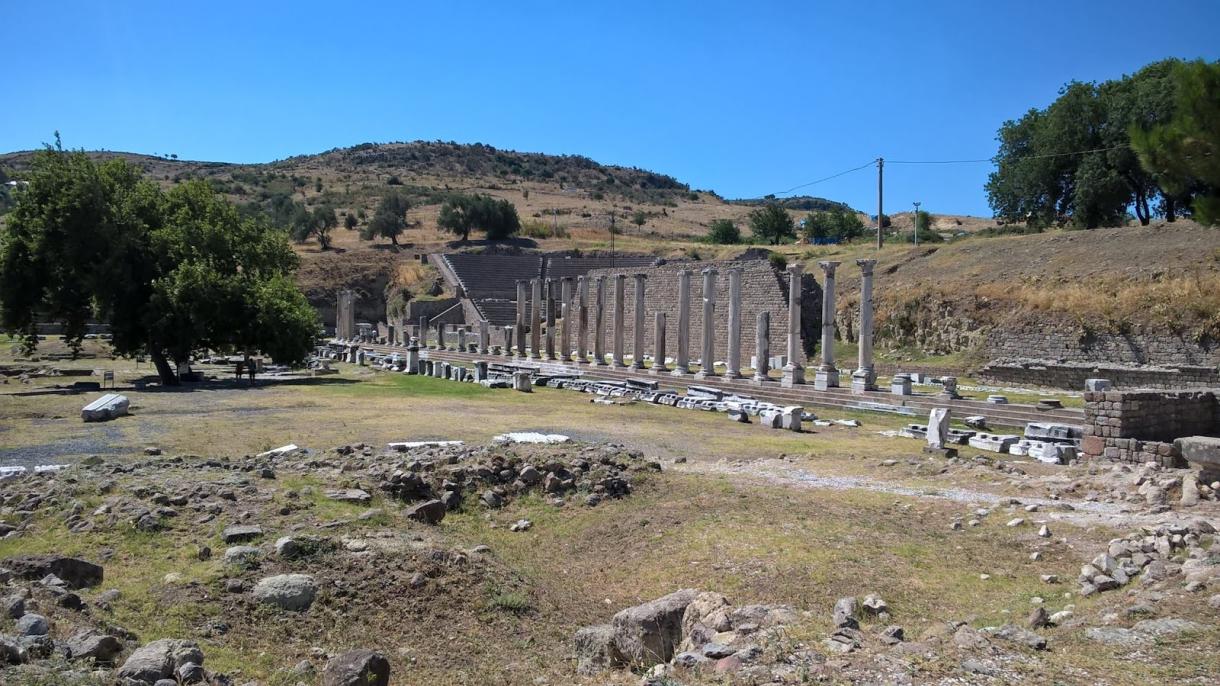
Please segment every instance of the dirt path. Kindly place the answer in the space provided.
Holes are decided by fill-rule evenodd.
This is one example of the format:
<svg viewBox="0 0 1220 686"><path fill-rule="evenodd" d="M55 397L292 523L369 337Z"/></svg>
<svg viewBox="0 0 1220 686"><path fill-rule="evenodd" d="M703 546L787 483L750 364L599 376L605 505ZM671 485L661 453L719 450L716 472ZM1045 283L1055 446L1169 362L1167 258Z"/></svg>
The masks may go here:
<svg viewBox="0 0 1220 686"><path fill-rule="evenodd" d="M1055 500L1023 495L1006 495L961 488L910 487L891 481L860 477L820 475L779 460L769 459L741 463L694 461L672 466L675 471L700 474L726 475L742 481L758 484L777 484L792 488L823 489L836 491L859 490L910 497L935 499L975 506L990 507L1019 500L1022 505L1038 505L1040 509L1035 514L1038 520L1060 521L1079 526L1099 525L1127 530L1140 526L1161 523L1168 520L1205 518L1217 525L1220 519L1203 512L1195 513L1171 512L1156 514L1125 512L1119 504L1070 499ZM1066 504L1073 509L1061 509Z"/></svg>

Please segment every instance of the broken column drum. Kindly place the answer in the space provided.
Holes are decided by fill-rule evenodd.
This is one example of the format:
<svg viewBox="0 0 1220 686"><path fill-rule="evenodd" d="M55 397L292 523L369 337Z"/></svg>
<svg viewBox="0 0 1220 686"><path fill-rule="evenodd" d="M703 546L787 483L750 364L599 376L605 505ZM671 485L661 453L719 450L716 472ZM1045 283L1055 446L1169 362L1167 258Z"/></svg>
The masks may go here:
<svg viewBox="0 0 1220 686"><path fill-rule="evenodd" d="M482 318L479 323L478 353L484 355L488 354L490 346L490 326L488 321Z"/></svg>
<svg viewBox="0 0 1220 686"><path fill-rule="evenodd" d="M700 372L695 377L700 379L718 376L715 369L715 287L717 271L710 267L702 270L703 280L703 332L702 351Z"/></svg>
<svg viewBox="0 0 1220 686"><path fill-rule="evenodd" d="M666 357L666 313L657 311L654 315L654 361L649 373L656 374L661 374L667 372Z"/></svg>
<svg viewBox="0 0 1220 686"><path fill-rule="evenodd" d="M690 298L690 284L692 271L688 270L681 270L678 275L679 292L678 296L679 310L677 341L677 352L676 365L672 375L679 376L690 374L689 361Z"/></svg>
<svg viewBox="0 0 1220 686"><path fill-rule="evenodd" d="M769 373L770 369L770 315L768 311L758 312L757 318L756 341L756 361L754 367L753 382L759 384L770 381Z"/></svg>
<svg viewBox="0 0 1220 686"><path fill-rule="evenodd" d="M639 370L644 369L645 314L645 283L646 275L639 273L633 275L634 283L634 322L633 361L631 368Z"/></svg>
<svg viewBox="0 0 1220 686"><path fill-rule="evenodd" d="M787 348L786 352L787 361L783 369L782 385L788 387L805 384L804 368L800 346L800 331L802 299L801 284L803 268L799 262L788 266L789 284Z"/></svg>
<svg viewBox="0 0 1220 686"><path fill-rule="evenodd" d="M840 262L836 261L821 261L817 264L823 269L825 281L823 289L821 357L822 361L815 374L815 389L820 390L839 387L839 380L838 371L834 364L835 271Z"/></svg>
<svg viewBox="0 0 1220 686"><path fill-rule="evenodd" d="M728 331L726 369L724 379L738 379L743 378L740 371L741 361L741 287L742 271L739 267L728 270L729 282Z"/></svg>

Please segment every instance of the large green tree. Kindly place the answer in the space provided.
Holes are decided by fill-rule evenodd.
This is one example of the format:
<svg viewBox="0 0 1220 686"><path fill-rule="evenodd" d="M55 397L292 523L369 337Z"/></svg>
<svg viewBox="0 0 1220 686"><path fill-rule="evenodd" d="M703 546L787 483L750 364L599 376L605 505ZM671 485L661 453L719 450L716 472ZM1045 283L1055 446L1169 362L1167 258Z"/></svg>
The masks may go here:
<svg viewBox="0 0 1220 686"><path fill-rule="evenodd" d="M807 239L817 243L837 242L848 241L858 237L863 233L864 225L858 214L849 209L837 208L833 210L811 212L803 220L803 231Z"/></svg>
<svg viewBox="0 0 1220 686"><path fill-rule="evenodd" d="M1190 203L1196 220L1210 224L1220 224L1220 62L1198 61L1174 64L1170 74L1174 95L1173 115L1153 121L1131 121L1130 132L1133 147L1144 167L1171 196Z"/></svg>
<svg viewBox="0 0 1220 686"><path fill-rule="evenodd" d="M489 240L502 240L517 233L520 229L520 220L513 202L481 194L457 194L446 199L441 208L438 218L438 226L461 237L462 242L468 240L471 230L483 230Z"/></svg>
<svg viewBox="0 0 1220 686"><path fill-rule="evenodd" d="M1183 194L1159 186L1157 174L1148 173L1131 149L1129 131L1133 125L1149 126L1169 120L1174 110L1174 88L1169 75L1177 61L1167 60L1148 65L1134 74L1100 84L1075 82L1065 85L1056 100L1044 110L1032 109L1019 119L1005 122L998 132L999 148L995 169L985 186L994 212L1000 218L1039 227L1068 224L1084 228L1124 223L1129 211L1145 226L1155 214L1174 220L1184 200Z"/></svg>
<svg viewBox="0 0 1220 686"><path fill-rule="evenodd" d="M406 214L411 209L411 203L399 192L390 192L382 198L377 207L373 217L360 231L360 239L365 240L372 240L377 237L384 238L389 238L394 246L398 246L398 238L407 228Z"/></svg>
<svg viewBox="0 0 1220 686"><path fill-rule="evenodd" d="M113 349L121 355L149 354L164 384L178 383L172 362L186 363L194 350L260 351L285 364L301 363L307 357L318 331L317 316L290 278L297 264L284 232L243 216L202 181L186 181L166 193L121 159L98 164L82 152L66 152L57 145L37 153L0 240L0 326L21 337L27 351L37 346L36 322L61 322L67 343L78 351L89 320L105 322L111 328Z"/></svg>
<svg viewBox="0 0 1220 686"><path fill-rule="evenodd" d="M784 238L795 238L795 227L792 218L784 208L776 203L769 203L763 207L750 212L749 217L750 226L754 237L777 246Z"/></svg>

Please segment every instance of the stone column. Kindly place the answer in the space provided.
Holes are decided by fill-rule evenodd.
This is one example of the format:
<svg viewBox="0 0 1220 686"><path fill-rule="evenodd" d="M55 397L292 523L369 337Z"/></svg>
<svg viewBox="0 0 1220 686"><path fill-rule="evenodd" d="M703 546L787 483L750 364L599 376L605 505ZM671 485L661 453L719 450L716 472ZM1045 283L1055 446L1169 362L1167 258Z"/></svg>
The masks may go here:
<svg viewBox="0 0 1220 686"><path fill-rule="evenodd" d="M414 375L418 373L418 369L420 358L418 341L414 338L410 338L407 348L407 358L405 372L410 375Z"/></svg>
<svg viewBox="0 0 1220 686"><path fill-rule="evenodd" d="M639 370L644 370L645 312L645 285L646 275L641 273L633 274L634 284L634 322L633 361L631 368Z"/></svg>
<svg viewBox="0 0 1220 686"><path fill-rule="evenodd" d="M679 291L678 295L679 311L677 338L677 353L676 366L672 373L675 377L690 374L689 361L690 296L690 290L691 270L680 270L679 275Z"/></svg>
<svg viewBox="0 0 1220 686"><path fill-rule="evenodd" d="M577 278L577 303L576 307L577 327L577 363L588 364L587 349L588 319L588 279L585 275Z"/></svg>
<svg viewBox="0 0 1220 686"><path fill-rule="evenodd" d="M458 341L457 350L464 353L468 352L467 341L467 332L465 326L458 327L457 335Z"/></svg>
<svg viewBox="0 0 1220 686"><path fill-rule="evenodd" d="M752 381L756 384L760 384L771 381L769 376L770 366L770 335L769 330L770 316L768 310L758 313L757 319L756 340L756 359Z"/></svg>
<svg viewBox="0 0 1220 686"><path fill-rule="evenodd" d="M788 359L783 369L782 386L789 387L805 384L804 368L800 343L802 297L801 288L801 279L803 268L799 261L788 266L789 281L788 326L786 355Z"/></svg>
<svg viewBox="0 0 1220 686"><path fill-rule="evenodd" d="M516 280L517 294L515 328L514 334L516 338L518 356L524 358L527 356L525 331L527 327L526 313L527 299L528 297L527 292L528 282L525 280Z"/></svg>
<svg viewBox="0 0 1220 686"><path fill-rule="evenodd" d="M534 279L530 281L532 289L532 297L530 319L530 357L536 360L542 358L541 344L542 314L543 303L542 292L542 279Z"/></svg>
<svg viewBox="0 0 1220 686"><path fill-rule="evenodd" d="M595 365L606 366L604 346L604 315L605 293L605 276L598 276L595 280L593 353Z"/></svg>
<svg viewBox="0 0 1220 686"><path fill-rule="evenodd" d="M861 392L876 390L876 377L873 358L873 303L872 299L873 283L873 272L876 259L859 259L855 262L861 267L861 286L860 319L858 342L858 366L852 376L852 392Z"/></svg>
<svg viewBox="0 0 1220 686"><path fill-rule="evenodd" d="M663 312L654 312L654 363L650 370L650 374L663 374L667 372L666 359L666 314Z"/></svg>
<svg viewBox="0 0 1220 686"><path fill-rule="evenodd" d="M490 335L489 322L486 320L479 320L479 334L478 353L484 355L488 354L490 346Z"/></svg>
<svg viewBox="0 0 1220 686"><path fill-rule="evenodd" d="M729 281L728 330L726 369L724 379L738 379L743 378L740 371L741 363L741 286L742 270L738 268L733 268L728 271Z"/></svg>
<svg viewBox="0 0 1220 686"><path fill-rule="evenodd" d="M556 340L555 311L552 296L553 280L548 278L545 282L545 291L546 297L544 302L546 326L545 341L545 353L546 359L552 361L556 360L555 344Z"/></svg>
<svg viewBox="0 0 1220 686"><path fill-rule="evenodd" d="M710 267L702 270L703 280L703 302L702 355L700 371L695 375L699 379L718 376L715 370L715 290L717 271Z"/></svg>
<svg viewBox="0 0 1220 686"><path fill-rule="evenodd" d="M612 367L621 368L626 366L624 362L624 350L625 338L624 325L625 305L624 301L625 295L625 285L626 275L617 273L614 277L615 291L615 299L613 319L614 329Z"/></svg>
<svg viewBox="0 0 1220 686"><path fill-rule="evenodd" d="M431 348L428 342L429 321L429 317L425 315L420 317L419 330L419 336L421 345L426 348Z"/></svg>
<svg viewBox="0 0 1220 686"><path fill-rule="evenodd" d="M841 262L835 261L820 261L819 265L824 271L825 279L823 290L822 315L822 338L821 345L822 362L815 374L815 389L820 390L839 387L839 378L837 369L834 365L835 295L835 270Z"/></svg>
<svg viewBox="0 0 1220 686"><path fill-rule="evenodd" d="M570 360L572 351L571 342L571 330L572 310L571 306L572 294L572 278L565 277L560 280L561 288L561 320L559 354L559 359L566 362Z"/></svg>
<svg viewBox="0 0 1220 686"><path fill-rule="evenodd" d="M514 325L507 325L503 327L504 341L504 345L502 353L506 357L512 357L513 353L513 343Z"/></svg>
<svg viewBox="0 0 1220 686"><path fill-rule="evenodd" d="M445 325L442 323L438 322L436 326L437 332L437 343L436 348L439 350L446 350Z"/></svg>

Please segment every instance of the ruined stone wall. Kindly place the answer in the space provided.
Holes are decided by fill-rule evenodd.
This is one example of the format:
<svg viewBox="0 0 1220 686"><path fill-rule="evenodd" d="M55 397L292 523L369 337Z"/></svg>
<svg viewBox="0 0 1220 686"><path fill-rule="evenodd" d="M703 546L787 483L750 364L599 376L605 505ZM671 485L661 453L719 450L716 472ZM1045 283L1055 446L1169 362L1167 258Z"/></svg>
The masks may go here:
<svg viewBox="0 0 1220 686"><path fill-rule="evenodd" d="M990 359L1009 359L1018 358L1075 363L1101 363L1111 365L1152 365L1166 367L1189 366L1220 367L1220 343L1209 340L1196 340L1192 335L1138 331L1122 333L1090 330L1076 323L1049 318L1041 321L1027 321L1015 326L999 326L989 331L984 341L984 350Z"/></svg>
<svg viewBox="0 0 1220 686"><path fill-rule="evenodd" d="M1182 457L1172 442L1176 438L1194 435L1214 435L1220 432L1220 403L1217 390L1177 391L1147 391L1110 391L1085 393L1085 422L1082 452L1089 458L1105 458L1137 463L1153 461L1166 466L1185 466Z"/></svg>
<svg viewBox="0 0 1220 686"><path fill-rule="evenodd" d="M1153 368L1123 367L1082 363L1074 364L1059 364L1034 361L994 361L979 370L977 377L989 383L1017 385L1079 390L1083 388L1086 378L1102 378L1110 380L1115 388L1130 389L1168 389L1209 388L1220 387L1220 370L1213 367L1185 366L1173 368Z"/></svg>
<svg viewBox="0 0 1220 686"><path fill-rule="evenodd" d="M621 273L627 276L624 292L625 354L633 354L634 328L634 281L631 274L642 273L647 275L645 294L645 354L651 354L654 349L653 332L655 311L666 313L666 351L668 357L677 357L679 306L678 273L684 269L691 270L690 340L690 358L699 359L702 350L703 286L702 268L713 267L718 271L715 290L716 358L723 361L727 355L729 285L728 268L742 268L741 363L743 368L748 366L755 351L756 318L759 312L770 311L771 355L785 355L788 325L788 274L776 271L766 259L710 262L678 262L650 267L594 270L588 273L590 279L605 275L605 349L608 355L613 351L614 276ZM802 348L808 356L820 335L821 289L810 273L802 277ZM589 347L592 351L594 282L590 280Z"/></svg>

